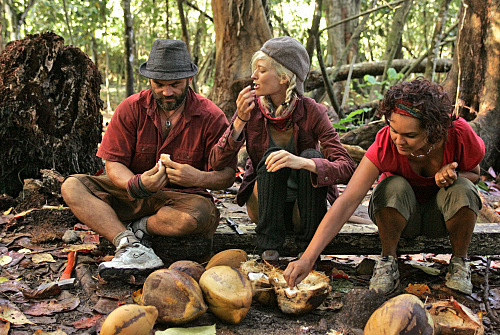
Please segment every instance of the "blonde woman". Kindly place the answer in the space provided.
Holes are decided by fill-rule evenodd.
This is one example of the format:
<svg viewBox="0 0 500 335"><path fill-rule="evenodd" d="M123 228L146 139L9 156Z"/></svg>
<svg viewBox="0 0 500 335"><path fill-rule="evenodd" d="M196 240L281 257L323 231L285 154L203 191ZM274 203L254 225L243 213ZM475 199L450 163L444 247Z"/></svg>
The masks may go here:
<svg viewBox="0 0 500 335"><path fill-rule="evenodd" d="M242 207L245 203L250 219L257 224L256 239L259 252L268 251L264 254L278 256L287 234L294 235L299 248L303 251L312 238L327 209L327 199L331 204L339 195L336 184L348 182L355 169L355 163L341 144L338 136L327 115L327 107L304 95L304 82L309 71L309 57L303 45L292 37L277 37L267 41L252 59L252 74L253 86L244 87L237 99L237 110L228 129L213 149L209 159L212 167L220 169L234 162L241 147L245 143L249 157L246 164L243 181L237 196L237 203Z"/></svg>

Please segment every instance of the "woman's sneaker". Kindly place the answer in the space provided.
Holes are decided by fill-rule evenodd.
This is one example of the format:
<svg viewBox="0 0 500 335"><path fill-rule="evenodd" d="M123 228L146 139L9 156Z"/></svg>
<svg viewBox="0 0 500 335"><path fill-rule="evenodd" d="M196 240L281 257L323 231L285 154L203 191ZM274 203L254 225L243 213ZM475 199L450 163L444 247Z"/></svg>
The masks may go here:
<svg viewBox="0 0 500 335"><path fill-rule="evenodd" d="M466 262L464 258L453 256L450 261L448 272L446 276L446 281L445 285L449 288L469 295L472 294L472 290L473 286L471 282L471 276L470 265Z"/></svg>
<svg viewBox="0 0 500 335"><path fill-rule="evenodd" d="M383 294L388 294L392 292L396 289L399 284L399 277L400 277L398 268L397 261L393 256L384 256L377 260L374 268L372 277L370 281L370 290L373 290Z"/></svg>
<svg viewBox="0 0 500 335"><path fill-rule="evenodd" d="M117 250L114 258L110 261L101 263L98 268L99 275L104 279L107 280L119 278L128 278L129 275L146 275L163 266L163 261L154 253L153 249L145 246L139 243L127 243L121 245Z"/></svg>

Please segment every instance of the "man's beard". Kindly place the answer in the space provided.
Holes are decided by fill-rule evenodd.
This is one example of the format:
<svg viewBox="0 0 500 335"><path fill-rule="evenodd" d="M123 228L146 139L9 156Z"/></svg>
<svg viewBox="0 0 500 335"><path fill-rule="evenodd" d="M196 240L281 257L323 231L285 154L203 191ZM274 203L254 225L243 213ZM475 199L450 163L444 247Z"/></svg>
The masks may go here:
<svg viewBox="0 0 500 335"><path fill-rule="evenodd" d="M162 110L167 111L175 110L176 109L182 105L187 95L189 87L189 86L186 82L186 86L184 91L179 95L174 95L167 97L158 95L153 89L151 89L153 96L157 103L157 104ZM172 102L170 102L164 103L162 99L164 98L173 98L176 100Z"/></svg>

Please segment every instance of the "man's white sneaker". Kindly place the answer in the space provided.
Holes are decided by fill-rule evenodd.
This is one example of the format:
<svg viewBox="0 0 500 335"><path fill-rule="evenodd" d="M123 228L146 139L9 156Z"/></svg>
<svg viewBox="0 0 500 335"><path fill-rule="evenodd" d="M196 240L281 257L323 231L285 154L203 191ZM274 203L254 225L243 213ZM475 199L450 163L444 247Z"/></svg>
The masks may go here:
<svg viewBox="0 0 500 335"><path fill-rule="evenodd" d="M154 253L153 249L138 243L128 244L128 243L120 246L117 250L114 258L110 261L101 263L98 268L99 275L106 280L118 278L128 278L129 275L135 275L140 274L144 275L148 274L164 265L161 259Z"/></svg>
<svg viewBox="0 0 500 335"><path fill-rule="evenodd" d="M400 277L397 263L396 259L392 256L384 256L378 260L377 260L374 268L372 277L370 281L370 290L377 291L384 294L388 294L394 291L399 284L399 277Z"/></svg>
<svg viewBox="0 0 500 335"><path fill-rule="evenodd" d="M450 261L448 272L446 276L446 281L445 285L452 289L469 295L472 294L472 290L473 286L471 282L471 275L470 266L462 257L453 256Z"/></svg>

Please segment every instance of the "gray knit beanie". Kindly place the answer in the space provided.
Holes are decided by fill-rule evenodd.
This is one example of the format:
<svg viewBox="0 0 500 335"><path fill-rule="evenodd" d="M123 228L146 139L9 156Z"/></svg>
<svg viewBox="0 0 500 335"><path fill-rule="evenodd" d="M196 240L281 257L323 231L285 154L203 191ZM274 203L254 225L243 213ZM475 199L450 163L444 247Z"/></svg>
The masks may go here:
<svg viewBox="0 0 500 335"><path fill-rule="evenodd" d="M283 36L271 39L264 43L260 50L264 52L286 68L295 74L297 78L297 84L296 88L299 95L304 95L304 82L309 72L310 64L309 56L304 46L297 40L288 36Z"/></svg>

